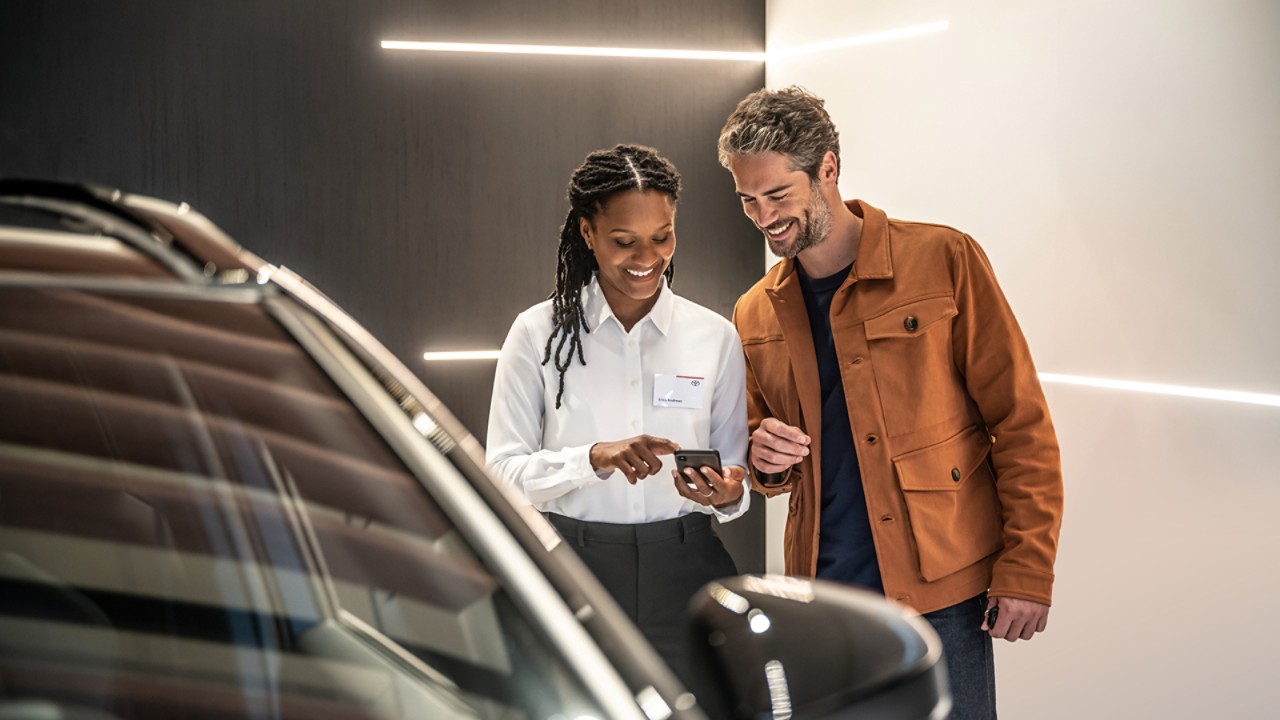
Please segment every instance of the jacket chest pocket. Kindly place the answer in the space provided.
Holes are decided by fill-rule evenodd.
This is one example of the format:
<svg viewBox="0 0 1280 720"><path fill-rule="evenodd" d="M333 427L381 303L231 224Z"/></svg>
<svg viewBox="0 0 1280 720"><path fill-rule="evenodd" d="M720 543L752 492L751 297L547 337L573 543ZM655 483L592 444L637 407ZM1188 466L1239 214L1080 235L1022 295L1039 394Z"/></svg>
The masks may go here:
<svg viewBox="0 0 1280 720"><path fill-rule="evenodd" d="M894 458L893 462L903 494L918 556L920 575L926 581L933 581L970 566L1002 548L1002 509L996 490L994 475L988 459L990 451L990 437L974 425L941 443Z"/></svg>
<svg viewBox="0 0 1280 720"><path fill-rule="evenodd" d="M955 365L952 347L951 319L959 314L951 296L940 296L913 301L865 321L865 332L888 432L895 436L938 424L965 414L967 410L967 393Z"/></svg>
<svg viewBox="0 0 1280 720"><path fill-rule="evenodd" d="M760 338L743 339L743 347L747 362L748 372L756 380L756 384L767 405L767 416L772 416L792 425L799 425L799 404L788 349L782 335Z"/></svg>

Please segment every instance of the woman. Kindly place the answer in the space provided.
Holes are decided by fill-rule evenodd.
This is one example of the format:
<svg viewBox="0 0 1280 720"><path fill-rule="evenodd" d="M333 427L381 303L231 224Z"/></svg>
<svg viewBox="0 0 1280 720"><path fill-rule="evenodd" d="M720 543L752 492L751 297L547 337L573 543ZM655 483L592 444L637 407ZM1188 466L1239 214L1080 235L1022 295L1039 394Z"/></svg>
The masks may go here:
<svg viewBox="0 0 1280 720"><path fill-rule="evenodd" d="M745 468L747 437L743 355L735 328L723 317L674 294L668 287L676 244L674 221L681 176L670 162L646 146L620 145L591 153L572 176L567 193L571 207L561 231L555 293L518 316L508 334L497 365L488 432L488 461L503 479L541 509L677 673L689 668L685 643L688 599L706 582L738 572L711 527L710 516L723 523L745 512L749 504ZM680 447L718 449L724 464L724 476L707 470L682 477L671 467L670 456Z"/></svg>

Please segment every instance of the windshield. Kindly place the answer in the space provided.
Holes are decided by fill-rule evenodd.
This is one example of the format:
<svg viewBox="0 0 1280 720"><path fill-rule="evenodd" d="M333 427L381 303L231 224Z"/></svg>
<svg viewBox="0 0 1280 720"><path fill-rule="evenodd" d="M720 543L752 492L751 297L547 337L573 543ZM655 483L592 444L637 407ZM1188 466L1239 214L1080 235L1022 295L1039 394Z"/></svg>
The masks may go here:
<svg viewBox="0 0 1280 720"><path fill-rule="evenodd" d="M0 710L51 707L109 718L374 718L405 717L552 718L602 715L574 675L418 482L322 371L256 303L126 296L61 289L2 288L0 297Z"/></svg>

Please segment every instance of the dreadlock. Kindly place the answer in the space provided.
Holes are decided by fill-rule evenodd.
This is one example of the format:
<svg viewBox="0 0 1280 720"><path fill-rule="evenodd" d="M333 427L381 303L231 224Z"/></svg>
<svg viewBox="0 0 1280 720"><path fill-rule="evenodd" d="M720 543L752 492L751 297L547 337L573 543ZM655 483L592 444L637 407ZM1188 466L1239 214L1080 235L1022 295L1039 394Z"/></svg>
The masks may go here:
<svg viewBox="0 0 1280 720"><path fill-rule="evenodd" d="M542 364L551 361L554 342L554 366L559 372L559 385L555 408L560 409L565 381L565 374L575 354L581 364L586 365L579 332L589 331L582 306L581 291L590 281L598 265L580 230L580 219L592 220L614 194L629 190L656 190L670 195L673 202L678 199L681 179L674 165L650 147L620 144L611 149L592 151L573 173L567 191L570 209L560 232L555 291L549 296L553 301L553 329L547 341ZM674 278L674 264L663 273L669 282Z"/></svg>

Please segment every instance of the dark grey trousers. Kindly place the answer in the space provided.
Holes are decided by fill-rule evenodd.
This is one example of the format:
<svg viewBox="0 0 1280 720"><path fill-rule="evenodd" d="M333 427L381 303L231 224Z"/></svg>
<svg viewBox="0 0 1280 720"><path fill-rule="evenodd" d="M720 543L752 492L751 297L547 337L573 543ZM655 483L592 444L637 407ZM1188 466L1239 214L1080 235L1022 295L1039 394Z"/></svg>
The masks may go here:
<svg viewBox="0 0 1280 720"><path fill-rule="evenodd" d="M547 517L679 677L688 678L691 669L688 607L690 599L699 588L712 580L738 575L735 564L712 529L710 517L701 513L691 513L676 519L640 524L619 524L588 522L548 513Z"/></svg>

